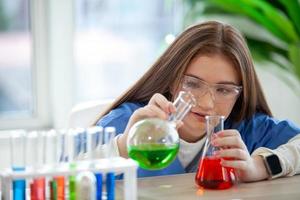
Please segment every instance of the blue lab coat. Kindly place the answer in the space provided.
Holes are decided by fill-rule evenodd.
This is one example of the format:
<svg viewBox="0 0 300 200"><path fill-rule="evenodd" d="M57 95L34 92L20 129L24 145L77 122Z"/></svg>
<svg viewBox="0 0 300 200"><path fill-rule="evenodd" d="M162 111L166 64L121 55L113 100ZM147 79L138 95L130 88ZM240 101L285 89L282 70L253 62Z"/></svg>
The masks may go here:
<svg viewBox="0 0 300 200"><path fill-rule="evenodd" d="M289 139L300 133L300 127L287 120L280 121L265 114L261 113L255 113L250 119L246 119L239 123L234 123L229 119L225 119L224 129L237 129L240 133L243 140L250 154L256 149L260 147L264 147L274 149L283 144L287 143ZM125 129L130 117L135 110L146 105L146 103L127 102L120 105L120 106L113 110L103 117L97 122L97 126L105 127L112 126L116 128L117 134L122 134ZM138 171L138 177L158 176L163 175L179 174L191 172L195 172L197 170L198 162L200 158L202 149L199 149L198 153L188 166L184 168L178 158L178 157L167 167L161 170L146 170L139 168Z"/></svg>

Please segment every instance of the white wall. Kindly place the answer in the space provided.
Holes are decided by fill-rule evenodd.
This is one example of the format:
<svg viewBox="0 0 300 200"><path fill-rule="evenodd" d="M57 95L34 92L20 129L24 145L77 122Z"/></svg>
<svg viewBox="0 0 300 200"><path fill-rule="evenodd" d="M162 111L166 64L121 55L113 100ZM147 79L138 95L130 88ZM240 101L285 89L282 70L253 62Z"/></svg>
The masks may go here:
<svg viewBox="0 0 300 200"><path fill-rule="evenodd" d="M289 75L285 75L286 73L277 69L276 69L267 63L263 63L264 67L261 66L256 68L258 76L260 80L268 102L270 106L274 116L279 119L289 119L300 126L300 88L299 84L294 86L298 87L297 88L297 92L287 85L279 76L280 74L284 77L288 79L297 84L294 78ZM263 64L258 64L261 65Z"/></svg>

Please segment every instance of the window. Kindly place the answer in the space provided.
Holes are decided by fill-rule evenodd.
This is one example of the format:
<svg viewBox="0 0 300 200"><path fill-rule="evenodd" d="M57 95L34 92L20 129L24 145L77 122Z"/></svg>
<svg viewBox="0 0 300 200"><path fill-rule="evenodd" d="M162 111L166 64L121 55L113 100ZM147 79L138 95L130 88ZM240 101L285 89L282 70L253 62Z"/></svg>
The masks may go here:
<svg viewBox="0 0 300 200"><path fill-rule="evenodd" d="M22 128L31 129L51 127L57 128L66 127L70 111L75 104L83 101L112 99L119 95L139 78L151 65L167 45L165 41L168 34L175 34L181 31L181 0L155 0L151 1L129 0L77 0L51 1L29 0L1 0L0 5L0 129L9 129Z"/></svg>
<svg viewBox="0 0 300 200"><path fill-rule="evenodd" d="M112 99L118 96L138 79L151 65L163 50L166 46L165 39L168 34L174 34L179 31L180 27L181 7L180 1L173 1L153 0L149 1L131 0L76 0L76 16L75 25L76 29L75 36L75 45L76 83L76 102L91 100Z"/></svg>
<svg viewBox="0 0 300 200"><path fill-rule="evenodd" d="M43 42L46 36L40 34L44 31L45 19L43 12L44 5L39 1L32 0L2 0L0 3L0 129L33 128L44 126L47 124L47 97L41 91L46 89L45 84L45 71L46 63L45 54L47 46Z"/></svg>
<svg viewBox="0 0 300 200"><path fill-rule="evenodd" d="M32 72L31 59L32 55L31 38L31 34L29 24L29 4L28 0L20 0L16 1L4 0L0 2L0 103L0 114L1 118L10 118L29 117L33 115L34 109L34 103L32 87Z"/></svg>

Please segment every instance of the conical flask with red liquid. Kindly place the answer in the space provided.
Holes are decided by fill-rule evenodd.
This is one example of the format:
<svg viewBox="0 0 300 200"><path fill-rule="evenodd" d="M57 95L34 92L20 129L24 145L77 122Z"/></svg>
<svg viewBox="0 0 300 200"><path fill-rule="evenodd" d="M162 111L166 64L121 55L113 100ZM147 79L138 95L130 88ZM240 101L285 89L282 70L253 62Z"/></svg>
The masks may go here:
<svg viewBox="0 0 300 200"><path fill-rule="evenodd" d="M221 166L221 159L216 157L213 153L221 148L212 145L211 142L213 135L220 131L224 130L224 116L206 116L206 125L207 137L202 155L198 168L195 179L197 185L204 188L211 189L225 189L229 188L233 185L235 181L235 177L233 168L225 167Z"/></svg>

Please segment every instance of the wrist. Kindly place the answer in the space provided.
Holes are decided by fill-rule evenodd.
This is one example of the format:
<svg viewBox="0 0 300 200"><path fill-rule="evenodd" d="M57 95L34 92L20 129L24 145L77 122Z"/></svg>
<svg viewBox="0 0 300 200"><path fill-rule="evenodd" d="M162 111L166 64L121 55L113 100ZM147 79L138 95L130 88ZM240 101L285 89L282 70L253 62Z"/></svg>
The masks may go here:
<svg viewBox="0 0 300 200"><path fill-rule="evenodd" d="M264 160L261 156L257 155L255 155L254 157L253 155L254 165L257 170L256 173L257 175L256 180L253 181L255 181L264 180L268 178L269 176L269 174L265 165Z"/></svg>

